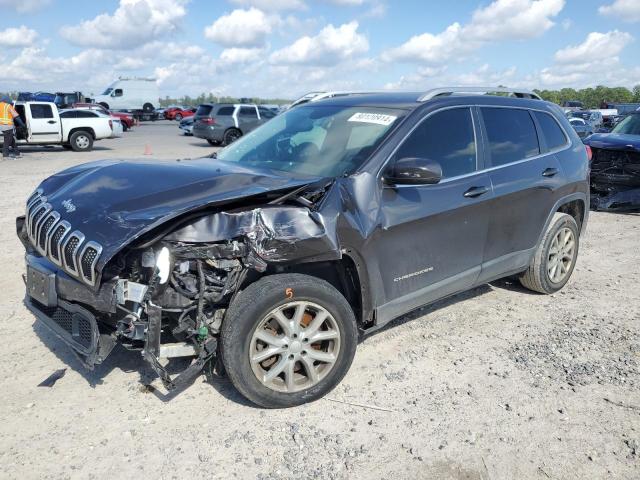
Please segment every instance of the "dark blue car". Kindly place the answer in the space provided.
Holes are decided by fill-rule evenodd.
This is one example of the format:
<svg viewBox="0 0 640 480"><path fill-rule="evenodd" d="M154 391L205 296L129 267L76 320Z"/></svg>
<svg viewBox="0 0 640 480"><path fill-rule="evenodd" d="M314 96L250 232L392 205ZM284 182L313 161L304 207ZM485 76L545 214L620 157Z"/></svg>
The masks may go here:
<svg viewBox="0 0 640 480"><path fill-rule="evenodd" d="M629 115L614 128L611 133L603 134L597 133L585 139L584 143L592 148L593 155L591 166L591 204L592 208L603 210L628 210L640 208L640 111Z"/></svg>

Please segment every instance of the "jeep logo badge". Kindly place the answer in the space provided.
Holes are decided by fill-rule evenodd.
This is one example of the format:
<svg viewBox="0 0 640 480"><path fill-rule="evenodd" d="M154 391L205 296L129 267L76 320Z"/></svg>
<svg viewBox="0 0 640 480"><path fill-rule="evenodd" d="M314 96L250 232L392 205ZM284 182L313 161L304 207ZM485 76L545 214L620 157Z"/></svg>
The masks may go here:
<svg viewBox="0 0 640 480"><path fill-rule="evenodd" d="M71 213L75 211L76 210L76 206L73 204L71 199L67 199L62 202L62 205L65 209L67 213Z"/></svg>

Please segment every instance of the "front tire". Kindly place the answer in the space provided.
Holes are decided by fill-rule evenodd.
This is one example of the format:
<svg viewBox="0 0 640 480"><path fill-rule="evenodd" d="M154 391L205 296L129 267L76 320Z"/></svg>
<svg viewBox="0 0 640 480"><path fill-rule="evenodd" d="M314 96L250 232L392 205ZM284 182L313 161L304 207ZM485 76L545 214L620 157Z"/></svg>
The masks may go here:
<svg viewBox="0 0 640 480"><path fill-rule="evenodd" d="M91 134L85 131L75 131L71 136L69 140L70 145L73 150L77 152L90 151L92 150L93 138Z"/></svg>
<svg viewBox="0 0 640 480"><path fill-rule="evenodd" d="M153 105L149 103L145 103L143 106L143 111L146 113L150 113L154 111L154 109Z"/></svg>
<svg viewBox="0 0 640 480"><path fill-rule="evenodd" d="M184 118L183 117L182 115L178 113L178 114L175 115L174 119L179 122L180 121Z"/></svg>
<svg viewBox="0 0 640 480"><path fill-rule="evenodd" d="M560 290L568 281L575 267L579 248L579 228L574 218L570 215L562 213L555 213L538 247L529 267L520 278L521 283L526 289L545 294L552 294Z"/></svg>
<svg viewBox="0 0 640 480"><path fill-rule="evenodd" d="M221 330L220 352L224 367L231 381L241 394L257 405L268 408L291 407L316 400L331 391L342 379L350 367L356 350L357 332L354 314L346 300L333 286L321 279L299 274L280 274L265 277L250 285L238 295L227 311Z"/></svg>

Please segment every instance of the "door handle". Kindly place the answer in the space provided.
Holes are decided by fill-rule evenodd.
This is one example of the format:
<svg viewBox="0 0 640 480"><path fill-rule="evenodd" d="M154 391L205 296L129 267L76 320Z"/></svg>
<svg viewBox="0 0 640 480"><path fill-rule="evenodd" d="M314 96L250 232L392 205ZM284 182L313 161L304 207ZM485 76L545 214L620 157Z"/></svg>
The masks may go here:
<svg viewBox="0 0 640 480"><path fill-rule="evenodd" d="M50 120L46 123L50 124L54 124L57 123L57 122L53 120Z"/></svg>
<svg viewBox="0 0 640 480"><path fill-rule="evenodd" d="M484 186L479 186L481 187L472 187L467 190L463 195L467 198L474 198L482 195L488 192L489 190L488 188Z"/></svg>
<svg viewBox="0 0 640 480"><path fill-rule="evenodd" d="M552 177L559 173L559 170L556 168L551 167L546 169L545 169L542 174L545 177Z"/></svg>

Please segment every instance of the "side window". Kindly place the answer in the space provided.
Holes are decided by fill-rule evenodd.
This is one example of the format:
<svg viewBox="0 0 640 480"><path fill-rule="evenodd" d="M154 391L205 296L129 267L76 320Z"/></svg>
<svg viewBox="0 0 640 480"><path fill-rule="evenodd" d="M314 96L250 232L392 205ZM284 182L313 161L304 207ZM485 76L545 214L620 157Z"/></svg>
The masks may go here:
<svg viewBox="0 0 640 480"><path fill-rule="evenodd" d="M78 118L92 118L99 117L97 116L99 115L94 112L89 111L85 110L79 110L76 112Z"/></svg>
<svg viewBox="0 0 640 480"><path fill-rule="evenodd" d="M234 111L234 107L229 106L227 107L220 107L216 115L219 116L232 116Z"/></svg>
<svg viewBox="0 0 640 480"><path fill-rule="evenodd" d="M114 94L115 97L119 97L123 96L123 90L121 89L115 89Z"/></svg>
<svg viewBox="0 0 640 480"><path fill-rule="evenodd" d="M262 118L268 119L272 118L276 116L275 112L264 107L258 107L260 114Z"/></svg>
<svg viewBox="0 0 640 480"><path fill-rule="evenodd" d="M416 157L429 159L437 162L442 166L443 178L449 178L474 172L477 168L476 147L472 116L469 108L456 108L437 113L429 117L420 124L403 143L394 155L394 160L409 157Z"/></svg>
<svg viewBox="0 0 640 480"><path fill-rule="evenodd" d="M257 112L255 108L253 107L241 107L239 112L239 116L249 118L257 118Z"/></svg>
<svg viewBox="0 0 640 480"><path fill-rule="evenodd" d="M30 106L31 114L33 119L49 119L54 118L51 106L44 104L31 104Z"/></svg>
<svg viewBox="0 0 640 480"><path fill-rule="evenodd" d="M527 110L508 108L488 108L481 108L488 139L492 166L498 166L525 159L540 154L540 150L534 122Z"/></svg>
<svg viewBox="0 0 640 480"><path fill-rule="evenodd" d="M77 111L73 110L68 110L70 111L67 111L60 113L60 117L63 118L77 118Z"/></svg>
<svg viewBox="0 0 640 480"><path fill-rule="evenodd" d="M563 131L556 120L549 114L535 111L537 112L533 112L540 127L543 135L546 141L547 146L550 151L565 145L569 142L568 141Z"/></svg>

